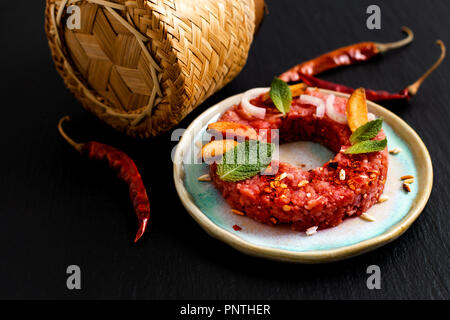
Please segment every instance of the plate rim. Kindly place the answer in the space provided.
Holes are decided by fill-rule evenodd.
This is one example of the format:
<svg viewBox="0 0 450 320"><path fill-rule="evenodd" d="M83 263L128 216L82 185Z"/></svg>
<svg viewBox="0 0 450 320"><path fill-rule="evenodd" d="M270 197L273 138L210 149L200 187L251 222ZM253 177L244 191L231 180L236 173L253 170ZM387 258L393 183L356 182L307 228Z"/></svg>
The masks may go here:
<svg viewBox="0 0 450 320"><path fill-rule="evenodd" d="M177 145L173 161L173 176L177 193L184 207L199 225L211 236L226 243L239 251L249 255L281 261L307 264L332 262L345 259L371 251L393 241L404 233L420 215L428 201L432 189L433 179L433 172L431 158L425 145L417 133L401 118L387 109L371 101L367 101L368 109L376 110L376 114L383 117L391 126L395 123L395 131L411 149L414 159L421 164L418 172L421 176L419 181L421 187L408 213L397 223L378 236L347 246L331 249L300 252L262 246L251 243L224 229L214 223L198 208L184 184L183 151L190 142L191 132L205 118L210 118L218 113L217 109L242 95L243 92L229 97L213 105L196 117L188 127ZM351 95L323 89L318 90L322 92L348 98Z"/></svg>

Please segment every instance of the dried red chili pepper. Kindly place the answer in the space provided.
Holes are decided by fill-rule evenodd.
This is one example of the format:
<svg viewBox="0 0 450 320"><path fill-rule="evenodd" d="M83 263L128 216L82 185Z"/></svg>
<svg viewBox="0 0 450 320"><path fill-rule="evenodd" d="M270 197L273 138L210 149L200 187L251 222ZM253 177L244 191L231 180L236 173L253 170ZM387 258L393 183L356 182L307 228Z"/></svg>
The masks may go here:
<svg viewBox="0 0 450 320"><path fill-rule="evenodd" d="M302 74L311 76L316 75L330 69L342 66L351 65L360 62L366 61L379 54L384 53L390 50L402 47L410 43L414 37L413 32L407 27L402 27L402 29L407 35L407 37L401 40L395 42L389 43L363 42L340 48L330 52L326 53L308 61L302 63L290 69L278 77L286 82L292 82L300 80L300 75Z"/></svg>
<svg viewBox="0 0 450 320"><path fill-rule="evenodd" d="M419 79L404 89L397 93L391 93L387 91L366 89L366 99L373 101L400 100L408 100L415 95L423 82L440 64L443 60L446 54L446 49L444 44L440 39L437 42L441 49L441 55L433 65L433 66L426 71ZM299 79L308 85L308 86L331 90L339 92L351 94L356 89L339 84L317 78L310 75L303 74L299 74Z"/></svg>
<svg viewBox="0 0 450 320"><path fill-rule="evenodd" d="M86 143L77 143L70 138L64 131L62 128L62 123L66 120L70 120L69 115L61 118L58 124L58 129L63 138L78 151L83 154L87 154L88 158L98 160L107 160L111 169L117 172L118 177L127 183L129 187L130 196L138 219L139 227L134 242L137 242L145 232L150 216L150 205L146 190L139 172L135 164L131 158L123 152L113 147L94 141L90 141Z"/></svg>

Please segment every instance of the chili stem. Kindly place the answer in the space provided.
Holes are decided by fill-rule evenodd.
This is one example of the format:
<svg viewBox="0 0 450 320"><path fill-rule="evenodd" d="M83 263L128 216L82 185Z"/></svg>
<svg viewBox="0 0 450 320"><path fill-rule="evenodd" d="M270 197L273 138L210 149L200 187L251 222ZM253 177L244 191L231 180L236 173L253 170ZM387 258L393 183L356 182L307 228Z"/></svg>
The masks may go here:
<svg viewBox="0 0 450 320"><path fill-rule="evenodd" d="M405 26L401 28L403 32L407 34L407 37L401 40L393 42L387 43L375 43L377 49L378 49L379 53L383 53L393 49L396 49L404 46L412 42L414 38L414 35L411 29Z"/></svg>
<svg viewBox="0 0 450 320"><path fill-rule="evenodd" d="M83 145L85 144L78 143L71 139L64 131L62 127L62 123L67 120L71 120L69 116L63 116L59 121L58 125L58 129L62 137L72 146L79 152L81 153L83 149Z"/></svg>
<svg viewBox="0 0 450 320"><path fill-rule="evenodd" d="M440 47L441 51L441 55L440 56L436 61L419 79L412 84L407 87L408 92L410 96L414 96L425 79L441 64L445 57L446 53L446 48L444 44L441 40L437 40L436 42Z"/></svg>

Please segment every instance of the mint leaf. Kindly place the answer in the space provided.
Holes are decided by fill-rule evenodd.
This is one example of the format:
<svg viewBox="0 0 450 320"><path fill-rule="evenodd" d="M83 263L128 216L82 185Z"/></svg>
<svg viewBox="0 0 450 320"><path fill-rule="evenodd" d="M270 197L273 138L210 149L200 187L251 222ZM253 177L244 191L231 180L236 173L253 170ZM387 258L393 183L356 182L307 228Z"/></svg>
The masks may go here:
<svg viewBox="0 0 450 320"><path fill-rule="evenodd" d="M347 154L357 154L374 152L384 150L387 145L387 140L386 138L382 140L368 140L360 142L359 142L348 148L345 152Z"/></svg>
<svg viewBox="0 0 450 320"><path fill-rule="evenodd" d="M269 94L274 104L279 111L284 115L289 111L291 105L292 99L292 94L290 89L287 83L280 79L275 77L272 82L271 87Z"/></svg>
<svg viewBox="0 0 450 320"><path fill-rule="evenodd" d="M274 145L269 143L264 143L254 140L250 140L239 144L233 149L225 153L217 165L216 173L221 180L231 182L241 181L252 177L256 175L270 164L272 155L274 149Z"/></svg>
<svg viewBox="0 0 450 320"><path fill-rule="evenodd" d="M357 142L359 142L369 140L373 138L378 134L382 127L383 118L379 118L372 121L366 123L355 130L350 137L350 142L353 144Z"/></svg>

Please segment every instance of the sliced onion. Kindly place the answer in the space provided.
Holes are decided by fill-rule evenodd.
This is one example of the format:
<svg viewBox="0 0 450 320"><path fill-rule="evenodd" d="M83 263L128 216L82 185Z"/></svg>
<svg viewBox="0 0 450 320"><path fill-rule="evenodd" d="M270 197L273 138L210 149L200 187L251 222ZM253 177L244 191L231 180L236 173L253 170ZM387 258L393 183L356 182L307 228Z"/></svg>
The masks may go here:
<svg viewBox="0 0 450 320"><path fill-rule="evenodd" d="M257 118L264 119L266 112L266 108L264 108L258 107L250 103L250 100L257 98L260 95L267 92L269 90L266 88L255 88L247 91L243 94L241 102L243 109L248 113L253 116Z"/></svg>
<svg viewBox="0 0 450 320"><path fill-rule="evenodd" d="M376 119L376 116L372 113L368 113L368 121L372 121Z"/></svg>
<svg viewBox="0 0 450 320"><path fill-rule="evenodd" d="M347 117L341 113L337 112L334 106L335 97L332 93L327 97L326 104L326 110L327 116L336 122L343 124L347 124Z"/></svg>
<svg viewBox="0 0 450 320"><path fill-rule="evenodd" d="M316 116L319 117L323 117L323 116L325 113L325 105L322 99L320 99L320 98L308 95L300 95L300 100L301 102L310 104L316 106Z"/></svg>

